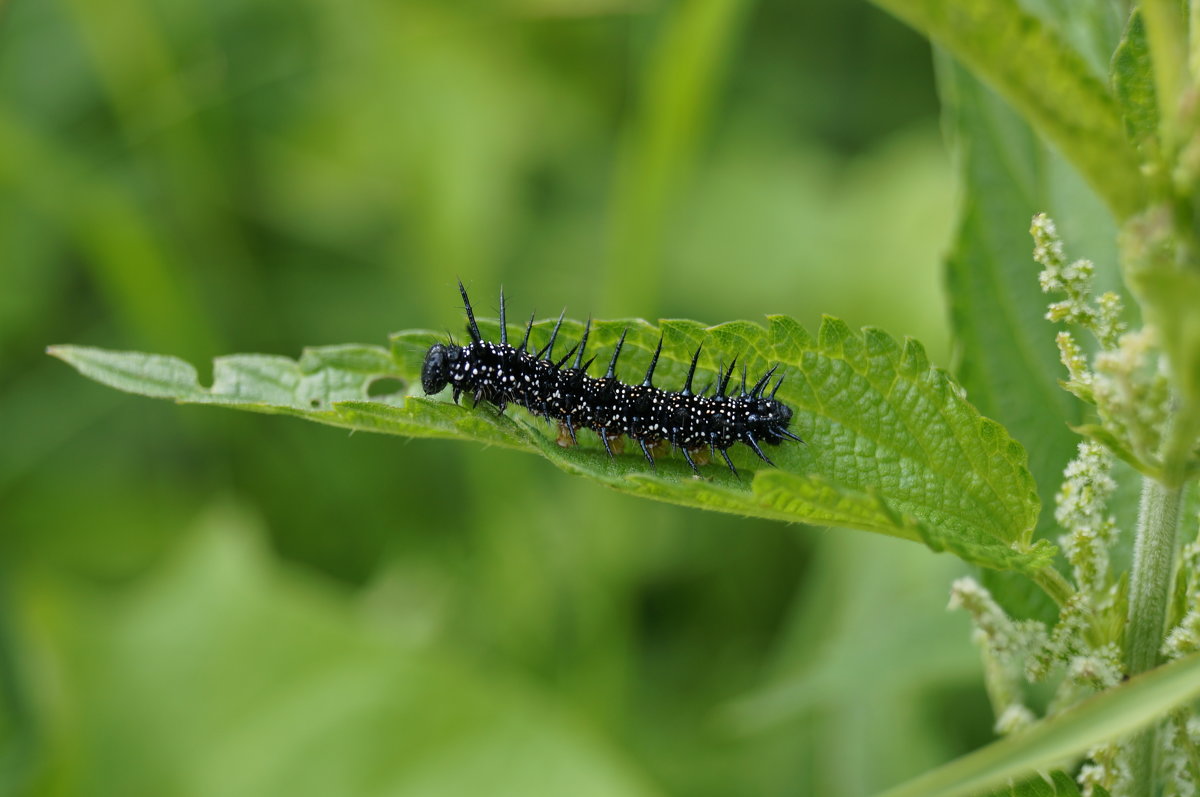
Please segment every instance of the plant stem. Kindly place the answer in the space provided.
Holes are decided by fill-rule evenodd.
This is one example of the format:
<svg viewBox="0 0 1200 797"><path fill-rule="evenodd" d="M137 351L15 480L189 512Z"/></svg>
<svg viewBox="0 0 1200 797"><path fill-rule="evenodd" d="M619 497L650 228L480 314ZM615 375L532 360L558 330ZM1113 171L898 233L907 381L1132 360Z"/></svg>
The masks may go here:
<svg viewBox="0 0 1200 797"><path fill-rule="evenodd" d="M1127 674L1133 676L1153 668L1157 663L1164 632L1164 626L1173 570L1182 486L1169 487L1147 476L1143 483L1130 583L1128 619L1126 630L1126 658ZM1156 794L1155 731L1151 729L1143 732L1132 740L1130 755L1131 794L1140 797Z"/></svg>
<svg viewBox="0 0 1200 797"><path fill-rule="evenodd" d="M1032 580L1061 608L1065 607L1074 595L1076 590L1064 576L1052 565L1048 565L1032 573Z"/></svg>

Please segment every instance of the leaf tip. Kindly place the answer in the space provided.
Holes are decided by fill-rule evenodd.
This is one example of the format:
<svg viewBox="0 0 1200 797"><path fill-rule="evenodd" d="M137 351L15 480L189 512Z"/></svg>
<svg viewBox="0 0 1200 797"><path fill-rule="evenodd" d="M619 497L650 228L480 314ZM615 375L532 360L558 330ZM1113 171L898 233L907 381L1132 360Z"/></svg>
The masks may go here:
<svg viewBox="0 0 1200 797"><path fill-rule="evenodd" d="M829 315L823 315L821 321L818 332L818 344L821 350L827 352L839 352L853 336L853 332L843 320Z"/></svg>
<svg viewBox="0 0 1200 797"><path fill-rule="evenodd" d="M893 337L883 330L876 327L863 327L862 331L867 347L867 351L874 356L883 356L894 361L900 354L900 348Z"/></svg>
<svg viewBox="0 0 1200 797"><path fill-rule="evenodd" d="M907 373L911 375L917 375L926 371L930 368L930 363L924 347L920 342L912 338L905 338L901 358L901 363Z"/></svg>

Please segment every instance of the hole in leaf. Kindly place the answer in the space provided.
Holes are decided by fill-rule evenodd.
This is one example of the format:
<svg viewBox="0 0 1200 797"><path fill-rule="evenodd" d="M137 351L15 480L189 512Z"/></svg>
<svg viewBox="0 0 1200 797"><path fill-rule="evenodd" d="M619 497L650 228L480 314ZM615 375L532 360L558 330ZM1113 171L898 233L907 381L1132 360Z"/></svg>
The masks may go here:
<svg viewBox="0 0 1200 797"><path fill-rule="evenodd" d="M367 387L367 393L368 397L375 398L397 394L401 393L405 388L405 383L400 379L389 377L381 377L370 382Z"/></svg>

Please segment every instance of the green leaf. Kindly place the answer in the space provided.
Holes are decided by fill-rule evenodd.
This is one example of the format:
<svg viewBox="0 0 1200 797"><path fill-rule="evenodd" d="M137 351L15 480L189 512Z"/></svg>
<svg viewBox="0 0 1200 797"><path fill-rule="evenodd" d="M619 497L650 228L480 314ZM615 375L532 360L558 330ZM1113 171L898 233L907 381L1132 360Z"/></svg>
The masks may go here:
<svg viewBox="0 0 1200 797"><path fill-rule="evenodd" d="M1125 32L1114 54L1111 66L1111 80L1116 98L1130 139L1142 146L1152 143L1156 137L1159 124L1157 102L1153 77L1154 73L1141 11L1135 8L1129 19Z"/></svg>
<svg viewBox="0 0 1200 797"><path fill-rule="evenodd" d="M1138 155L1125 136L1124 124L1117 103L1075 50L1016 0L976 0L967 4L954 0L874 0L944 48L1004 97L1039 133L1060 149L1121 219L1130 216L1143 206L1146 189Z"/></svg>
<svg viewBox="0 0 1200 797"><path fill-rule="evenodd" d="M1060 771L1055 771L1047 778L1037 775L1020 783L990 793L987 797L1080 797L1081 793L1077 784L1067 775Z"/></svg>
<svg viewBox="0 0 1200 797"><path fill-rule="evenodd" d="M509 677L495 663L485 672L459 651L400 631L406 624L438 624L437 586L415 581L400 594L374 606L303 568L280 568L269 552L252 512L222 503L209 509L175 552L144 577L110 590L69 589L56 580L24 580L18 605L29 611L21 620L37 624L36 656L56 673L39 697L50 705L38 755L50 775L35 793L135 797L190 794L229 797L363 795L526 795L540 793L601 796L646 797L659 793L648 777L596 728L560 709L527 678ZM55 704L60 689L71 698Z"/></svg>
<svg viewBox="0 0 1200 797"><path fill-rule="evenodd" d="M1074 779L1059 769L1046 776L1038 775L1019 783L992 793L991 797L1081 797L1082 793L1079 786ZM1091 797L1109 797L1109 793L1102 786L1092 786Z"/></svg>
<svg viewBox="0 0 1200 797"><path fill-rule="evenodd" d="M364 345L307 349L299 361L265 355L236 355L215 360L213 387L200 387L194 367L172 357L69 346L49 350L93 379L123 390L190 403L217 404L260 412L289 414L336 426L409 436L453 437L540 453L565 471L588 476L620 491L680 504L751 516L856 528L922 542L987 567L1029 570L1045 566L1054 549L1030 543L1039 504L1023 450L999 424L981 417L942 370L930 367L922 347L911 339L902 345L875 328L856 333L836 319L826 318L815 341L791 318L775 316L767 328L743 321L707 328L692 321L663 321L658 328L643 321L593 322L590 343L609 351L626 328L628 332L620 369L626 377L644 369L661 333L666 337L655 380L661 385L681 384L693 351L703 341L700 366L712 375L735 356L755 374L778 362L785 379L778 397L794 409L793 428L808 444L784 444L771 454L779 467L747 474L759 462L741 445L730 451L744 471L741 480L716 463L695 479L680 457L663 457L653 471L632 451L610 461L593 435L582 435L582 446L566 448L539 422L522 412L501 416L489 405L472 408L416 394L422 358L437 336L425 331L397 333L389 350ZM371 396L371 386L397 379L406 387L391 395ZM574 321L564 323L561 341L580 335L583 326ZM547 340L550 321L535 325L533 343ZM497 324L480 320L485 338L498 339Z"/></svg>
<svg viewBox="0 0 1200 797"><path fill-rule="evenodd" d="M1045 208L1051 199L1046 188L1045 154L1029 130L980 84L957 67L939 72L950 124L955 134L964 187L964 206L960 226L946 265L953 328L961 347L956 371L971 399L982 412L1003 422L1028 448L1032 472L1045 491L1053 492L1078 441L1066 424L1081 422L1081 405L1058 385L1066 374L1054 343L1055 327L1044 318L1048 301L1039 289L1028 226L1034 212ZM1052 511L1045 511L1043 532L1053 525Z"/></svg>
<svg viewBox="0 0 1200 797"><path fill-rule="evenodd" d="M1020 734L1002 739L884 793L883 797L965 797L1000 787L1012 779L1028 777L1031 773L1048 770L1077 758L1090 748L1133 733L1200 695L1200 655L1192 655L1138 676L1109 691L1101 693L1051 719L1047 720Z"/></svg>
<svg viewBox="0 0 1200 797"><path fill-rule="evenodd" d="M1014 785L991 793L988 797L1081 797L1082 792L1075 780L1062 771L1057 770L1046 776L1038 775ZM1108 793L1102 786L1092 786L1092 797L1109 797Z"/></svg>
<svg viewBox="0 0 1200 797"><path fill-rule="evenodd" d="M956 373L979 411L1002 422L1029 451L1029 466L1044 499L1053 496L1079 441L1069 427L1081 423L1082 405L1059 386L1066 373L1054 344L1055 326L1044 318L1048 300L1039 288L1028 227L1033 213L1046 210L1062 215L1064 230L1089 240L1111 241L1116 232L1109 216L1082 182L1037 140L1036 136L1004 102L949 58L938 61L938 82L945 109L946 128L953 142L963 187L963 207L956 238L946 263L952 326L959 345ZM1058 607L1025 579L1010 579L1001 572L984 576L989 589L1014 615L1052 620ZM1059 533L1050 500L1042 509L1035 537L1052 540ZM1091 253L1103 267L1111 265L1103 250Z"/></svg>

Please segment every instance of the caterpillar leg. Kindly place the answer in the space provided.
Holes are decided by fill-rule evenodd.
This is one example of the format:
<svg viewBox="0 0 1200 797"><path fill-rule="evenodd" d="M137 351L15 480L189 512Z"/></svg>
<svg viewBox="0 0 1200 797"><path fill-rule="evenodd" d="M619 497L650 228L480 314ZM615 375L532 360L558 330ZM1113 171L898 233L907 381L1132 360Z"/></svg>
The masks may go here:
<svg viewBox="0 0 1200 797"><path fill-rule="evenodd" d="M638 442L645 457L652 467L655 467L655 461L650 448L645 440L640 440L639 438Z"/></svg>
<svg viewBox="0 0 1200 797"><path fill-rule="evenodd" d="M740 476L736 468L729 457L726 449L718 448L718 450L728 466L733 475L740 480Z"/></svg>
<svg viewBox="0 0 1200 797"><path fill-rule="evenodd" d="M609 434L606 427L596 430L610 458L614 458L614 454L619 455L624 453L624 436L620 434Z"/></svg>
<svg viewBox="0 0 1200 797"><path fill-rule="evenodd" d="M742 438L761 459L768 464L774 467L776 466L761 449L756 440L747 432Z"/></svg>

